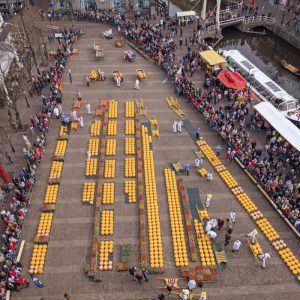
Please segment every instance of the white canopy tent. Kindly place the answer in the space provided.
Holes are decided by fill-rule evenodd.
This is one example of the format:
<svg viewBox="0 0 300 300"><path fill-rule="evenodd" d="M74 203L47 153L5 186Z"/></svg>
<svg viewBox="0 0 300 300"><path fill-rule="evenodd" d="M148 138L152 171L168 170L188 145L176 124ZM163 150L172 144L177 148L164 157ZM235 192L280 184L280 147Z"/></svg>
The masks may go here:
<svg viewBox="0 0 300 300"><path fill-rule="evenodd" d="M300 151L300 129L298 128L281 113L272 105L268 102L263 102L261 103L254 106L254 107L279 133L284 139L290 143L293 147L299 151Z"/></svg>
<svg viewBox="0 0 300 300"><path fill-rule="evenodd" d="M194 11L179 11L181 12L176 12L176 16L177 18L190 17L196 17L196 12Z"/></svg>

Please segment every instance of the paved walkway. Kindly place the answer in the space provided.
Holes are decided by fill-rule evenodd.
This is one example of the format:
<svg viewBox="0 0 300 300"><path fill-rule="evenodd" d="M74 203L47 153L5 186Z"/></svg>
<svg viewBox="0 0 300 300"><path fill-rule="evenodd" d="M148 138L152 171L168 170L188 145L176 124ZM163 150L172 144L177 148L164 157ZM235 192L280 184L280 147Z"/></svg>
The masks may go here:
<svg viewBox="0 0 300 300"><path fill-rule="evenodd" d="M138 55L135 63L124 63L123 52L130 47L116 48L113 40L104 40L104 62L99 62L94 59L93 43L98 40L101 32L105 30L106 26L92 23L77 23L87 33L76 45L80 53L73 58L68 66L72 69L73 85L69 83L66 73L64 77L64 107L66 111L71 109L75 92L81 90L84 101L89 101L94 109L100 99L117 99L119 103L119 120L117 148L117 185L115 211L115 233L113 237L116 244L129 243L133 246L134 252L132 264L138 264L138 208L124 203L124 193L121 187L124 169L124 124L124 101L130 99L143 99L148 109L149 116L156 116L160 126L160 139L154 139L154 155L163 243L166 276L179 276L179 270L175 269L163 170L172 159L193 164L195 157L192 149L197 149L187 132L175 135L171 133L171 126L176 116L167 106L165 96L174 95L174 89L170 82L162 83L166 77L165 73ZM84 179L85 157L90 124L93 119L85 114L84 106L80 109L85 121L85 127L77 132L72 131L68 146L47 255L44 274L39 277L46 286L43 290L32 286L17 294L13 294L13 299L31 300L44 299L63 299L64 291L70 293L76 299L156 299L159 292L156 288L158 283L153 275L150 282L139 286L129 278L129 273L105 272L102 283L95 283L88 279L84 272L84 264L90 253L94 211L92 207L82 206L81 199ZM228 251L231 269L221 270L219 283L203 285L209 300L222 299L298 299L299 288L289 271L261 233L258 237L264 251L271 253L272 258L268 263L267 270L262 270L256 263L243 235L255 227L253 222L234 198L219 177L215 176L211 183L201 179L192 172L190 176L184 178L187 187L199 187L202 200L208 192L214 195L209 211L211 217L226 218L233 207L237 213L237 224L233 230L232 240L241 239L243 244L239 255ZM39 176L33 194L31 209L26 221L23 237L26 241L22 262L26 269L29 264L33 246L32 242L36 231L50 168L50 161L54 150L59 123L55 120L52 124L48 136L48 144L39 172ZM299 242L291 231L243 173L236 164L229 164L222 155L223 162L260 209L298 257L300 256ZM200 127L206 141L214 148L219 142L219 138L212 133L196 111L191 109L184 99L180 99L184 110L194 126ZM92 83L90 88L86 87L84 79L91 69L100 67L107 73L107 81ZM140 91L134 91L135 69L143 67L150 77L142 83ZM112 71L117 68L124 74L125 80L121 88L117 88L111 79ZM119 249L114 247L114 266L119 260ZM217 241L223 242L225 233L221 232ZM204 167L210 169L208 162L204 162Z"/></svg>

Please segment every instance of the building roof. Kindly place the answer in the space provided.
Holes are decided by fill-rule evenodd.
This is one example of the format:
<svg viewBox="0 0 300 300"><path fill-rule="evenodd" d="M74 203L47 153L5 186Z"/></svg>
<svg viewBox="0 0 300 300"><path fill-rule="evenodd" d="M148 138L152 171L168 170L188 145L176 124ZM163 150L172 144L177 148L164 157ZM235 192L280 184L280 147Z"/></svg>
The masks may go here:
<svg viewBox="0 0 300 300"><path fill-rule="evenodd" d="M290 121L280 112L272 105L268 102L262 102L262 103L255 105L254 108L271 124L273 128L275 128L282 137L287 141L296 149L300 152L300 129L298 128Z"/></svg>

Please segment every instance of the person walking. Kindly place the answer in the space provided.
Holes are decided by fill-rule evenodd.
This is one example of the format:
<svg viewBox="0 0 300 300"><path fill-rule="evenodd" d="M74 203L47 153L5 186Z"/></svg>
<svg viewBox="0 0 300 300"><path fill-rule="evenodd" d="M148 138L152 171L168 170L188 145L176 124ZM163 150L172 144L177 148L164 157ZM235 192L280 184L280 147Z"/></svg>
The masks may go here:
<svg viewBox="0 0 300 300"><path fill-rule="evenodd" d="M135 277L137 280L138 284L142 285L140 284L142 284L143 276L139 273L138 272L135 276Z"/></svg>
<svg viewBox="0 0 300 300"><path fill-rule="evenodd" d="M173 289L173 284L169 283L168 282L166 289L167 287L167 289L169 297Z"/></svg>
<svg viewBox="0 0 300 300"><path fill-rule="evenodd" d="M191 293L194 289L195 289L197 285L195 280L191 279L192 280L189 280L188 284L188 288Z"/></svg>
<svg viewBox="0 0 300 300"><path fill-rule="evenodd" d="M200 137L201 130L198 126L195 131L195 135L197 141L198 139L199 141Z"/></svg>
<svg viewBox="0 0 300 300"><path fill-rule="evenodd" d="M14 163L10 155L6 152L5 153L5 157L12 165Z"/></svg>
<svg viewBox="0 0 300 300"><path fill-rule="evenodd" d="M172 124L172 129L174 134L177 133L177 121L174 121L173 126Z"/></svg>
<svg viewBox="0 0 300 300"><path fill-rule="evenodd" d="M210 236L208 237L214 240L216 239L217 235L218 234L214 231L212 230L208 232L207 231L207 235Z"/></svg>
<svg viewBox="0 0 300 300"><path fill-rule="evenodd" d="M183 122L180 120L178 120L177 123L177 132L181 133L182 132Z"/></svg>
<svg viewBox="0 0 300 300"><path fill-rule="evenodd" d="M256 242L256 237L258 233L259 232L255 229L253 230L246 235L246 237L250 238L252 244L255 244Z"/></svg>
<svg viewBox="0 0 300 300"><path fill-rule="evenodd" d="M187 176L189 176L190 164L189 163L185 163L184 166L184 172L185 172Z"/></svg>
<svg viewBox="0 0 300 300"><path fill-rule="evenodd" d="M259 258L262 264L262 268L265 269L266 267L266 260L271 258L270 254L268 253L264 253L262 254L258 254L258 258Z"/></svg>
<svg viewBox="0 0 300 300"><path fill-rule="evenodd" d="M83 118L82 116L79 116L78 121L80 125L81 129L82 128L84 127L84 123Z"/></svg>
<svg viewBox="0 0 300 300"><path fill-rule="evenodd" d="M140 85L139 87L140 83L138 76L135 81L135 85L134 89L139 90L140 90Z"/></svg>
<svg viewBox="0 0 300 300"><path fill-rule="evenodd" d="M212 194L207 194L205 205L205 206L207 209L210 205L212 198Z"/></svg>
<svg viewBox="0 0 300 300"><path fill-rule="evenodd" d="M230 211L229 218L231 222L231 223L235 223L236 219L236 213L234 209L233 209Z"/></svg>
<svg viewBox="0 0 300 300"><path fill-rule="evenodd" d="M197 158L195 160L195 166L196 170L198 170L200 166L200 160L201 159Z"/></svg>
<svg viewBox="0 0 300 300"><path fill-rule="evenodd" d="M87 102L86 105L87 114L90 115L92 114L91 110L91 106L89 102Z"/></svg>
<svg viewBox="0 0 300 300"><path fill-rule="evenodd" d="M222 147L218 144L215 148L215 154L218 156L220 156L221 150L222 152Z"/></svg>
<svg viewBox="0 0 300 300"><path fill-rule="evenodd" d="M231 238L231 234L227 233L226 233L225 237L225 241L224 246L227 246L230 242Z"/></svg>
<svg viewBox="0 0 300 300"><path fill-rule="evenodd" d="M134 281L138 280L136 278L137 268L135 267L131 267L133 268L129 268L129 270L128 270L130 275L131 275Z"/></svg>
<svg viewBox="0 0 300 300"><path fill-rule="evenodd" d="M86 78L86 83L87 87L90 87L90 78L88 75Z"/></svg>
<svg viewBox="0 0 300 300"><path fill-rule="evenodd" d="M218 223L217 222L218 228L218 230L221 230L224 225L224 220L223 220L219 218L217 221Z"/></svg>
<svg viewBox="0 0 300 300"><path fill-rule="evenodd" d="M213 175L212 171L209 171L207 174L207 181L212 181L213 177Z"/></svg>
<svg viewBox="0 0 300 300"><path fill-rule="evenodd" d="M240 240L235 240L237 241L234 241L232 248L232 252L235 253L239 251L241 244Z"/></svg>
<svg viewBox="0 0 300 300"><path fill-rule="evenodd" d="M143 278L145 281L149 281L150 275L147 269L146 268L142 268L142 274Z"/></svg>
<svg viewBox="0 0 300 300"><path fill-rule="evenodd" d="M56 118L59 119L60 115L60 112L57 106L55 106L53 110L53 113Z"/></svg>
<svg viewBox="0 0 300 300"><path fill-rule="evenodd" d="M70 68L69 67L68 74L70 83L72 84L72 73Z"/></svg>

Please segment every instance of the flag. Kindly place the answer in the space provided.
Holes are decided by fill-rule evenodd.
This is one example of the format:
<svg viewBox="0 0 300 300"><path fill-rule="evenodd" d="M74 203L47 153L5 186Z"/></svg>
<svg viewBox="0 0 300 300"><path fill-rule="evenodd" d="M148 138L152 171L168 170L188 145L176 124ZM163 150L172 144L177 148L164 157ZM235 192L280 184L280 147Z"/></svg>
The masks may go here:
<svg viewBox="0 0 300 300"><path fill-rule="evenodd" d="M32 279L34 284L39 288L43 288L44 286L42 282L36 277L32 274L30 274L31 279Z"/></svg>

